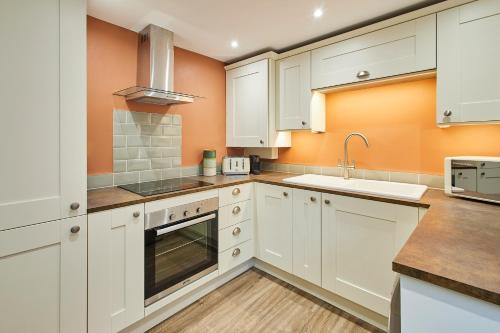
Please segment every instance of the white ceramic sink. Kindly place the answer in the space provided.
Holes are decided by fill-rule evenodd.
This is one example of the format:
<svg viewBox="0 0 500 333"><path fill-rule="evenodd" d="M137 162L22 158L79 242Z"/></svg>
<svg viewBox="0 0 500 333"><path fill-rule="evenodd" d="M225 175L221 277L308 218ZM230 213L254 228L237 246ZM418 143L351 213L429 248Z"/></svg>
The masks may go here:
<svg viewBox="0 0 500 333"><path fill-rule="evenodd" d="M284 182L302 185L307 185L325 188L377 195L396 198L412 200L420 200L427 189L427 186L423 185L401 183L382 181L358 179L350 179L346 180L341 177L326 176L310 174L306 174L304 175L283 179Z"/></svg>

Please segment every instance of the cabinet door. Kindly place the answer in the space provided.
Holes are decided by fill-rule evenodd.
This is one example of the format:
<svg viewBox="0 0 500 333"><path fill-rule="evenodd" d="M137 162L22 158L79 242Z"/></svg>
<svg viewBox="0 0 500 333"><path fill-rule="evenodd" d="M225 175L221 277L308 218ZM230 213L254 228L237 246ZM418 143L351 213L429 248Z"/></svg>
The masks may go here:
<svg viewBox="0 0 500 333"><path fill-rule="evenodd" d="M310 52L305 52L279 61L277 66L278 72L277 78L278 94L278 105L279 119L278 130L305 129L310 129L310 104L312 95L310 77L310 65L311 57Z"/></svg>
<svg viewBox="0 0 500 333"><path fill-rule="evenodd" d="M89 280L89 291L88 295L89 305L89 332L117 332L137 321L144 317L144 204L137 205L93 214L89 214L89 268L88 272Z"/></svg>
<svg viewBox="0 0 500 333"><path fill-rule="evenodd" d="M269 60L265 59L254 63L226 71L226 145L229 147L265 147L269 145L268 138L269 84L268 80L269 70Z"/></svg>
<svg viewBox="0 0 500 333"><path fill-rule="evenodd" d="M500 33L500 2L495 0L481 0L438 13L437 21L438 37L438 44L437 62L438 66L437 85L437 122L443 124L452 123L492 121L500 121Z"/></svg>
<svg viewBox="0 0 500 333"><path fill-rule="evenodd" d="M257 257L262 260L283 270L292 273L292 267L292 189L278 186L263 184L256 184L257 223L256 227L257 231Z"/></svg>
<svg viewBox="0 0 500 333"><path fill-rule="evenodd" d="M293 191L293 274L298 276L303 279L320 286L321 284L321 193L295 189Z"/></svg>
<svg viewBox="0 0 500 333"><path fill-rule="evenodd" d="M8 229L73 216L81 215L86 213L86 34L86 4L84 0L58 0L36 1L0 1L1 18L0 23L0 44L2 48L0 55L0 90L3 95L0 128L0 153L3 161L0 165L0 230Z"/></svg>
<svg viewBox="0 0 500 333"><path fill-rule="evenodd" d="M323 194L322 217L322 287L383 315L387 316L389 312L391 290L394 282L395 274L392 270L392 261L418 223L418 208L397 205L373 201L327 194Z"/></svg>
<svg viewBox="0 0 500 333"><path fill-rule="evenodd" d="M312 88L315 89L398 75L436 68L436 15L432 14L421 18L386 28L320 48L312 51Z"/></svg>
<svg viewBox="0 0 500 333"><path fill-rule="evenodd" d="M1 315L0 326L0 332L39 333L83 333L87 332L87 255L87 230L86 215L78 217L48 222L0 232L0 311Z"/></svg>

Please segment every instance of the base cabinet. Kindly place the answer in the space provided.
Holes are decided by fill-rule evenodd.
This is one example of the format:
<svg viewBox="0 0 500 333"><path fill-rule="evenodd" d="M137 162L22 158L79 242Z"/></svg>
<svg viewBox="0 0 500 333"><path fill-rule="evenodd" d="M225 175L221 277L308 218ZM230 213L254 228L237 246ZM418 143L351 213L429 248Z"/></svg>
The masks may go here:
<svg viewBox="0 0 500 333"><path fill-rule="evenodd" d="M87 333L87 225L86 216L79 216L0 232L0 332L29 333L33 332L42 333Z"/></svg>
<svg viewBox="0 0 500 333"><path fill-rule="evenodd" d="M418 223L418 208L348 197L327 194L323 194L322 213L322 287L368 308L385 316L389 315L390 297L395 275L391 268L391 264L394 257L404 244Z"/></svg>
<svg viewBox="0 0 500 333"><path fill-rule="evenodd" d="M89 248L88 269L89 285L88 296L89 312L88 316L89 332L117 332L137 321L144 317L144 204L131 206L88 215L89 233Z"/></svg>
<svg viewBox="0 0 500 333"><path fill-rule="evenodd" d="M293 249L292 253L293 257L293 274L303 279L320 286L321 284L321 193L303 190L293 189Z"/></svg>
<svg viewBox="0 0 500 333"><path fill-rule="evenodd" d="M256 257L278 268L290 273L292 272L292 220L293 216L292 203L292 189L285 187L271 185L258 183L255 187L256 193L257 224L256 226L257 242Z"/></svg>

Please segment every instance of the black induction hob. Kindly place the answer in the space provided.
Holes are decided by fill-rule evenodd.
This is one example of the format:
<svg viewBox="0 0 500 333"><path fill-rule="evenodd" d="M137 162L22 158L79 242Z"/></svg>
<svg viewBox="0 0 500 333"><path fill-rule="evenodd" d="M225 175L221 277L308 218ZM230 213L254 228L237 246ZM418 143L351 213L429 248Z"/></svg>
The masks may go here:
<svg viewBox="0 0 500 333"><path fill-rule="evenodd" d="M175 179L170 179L155 181L137 183L133 184L123 185L117 186L119 187L142 196L148 196L191 189L213 185L213 184L205 182L190 178L173 178Z"/></svg>

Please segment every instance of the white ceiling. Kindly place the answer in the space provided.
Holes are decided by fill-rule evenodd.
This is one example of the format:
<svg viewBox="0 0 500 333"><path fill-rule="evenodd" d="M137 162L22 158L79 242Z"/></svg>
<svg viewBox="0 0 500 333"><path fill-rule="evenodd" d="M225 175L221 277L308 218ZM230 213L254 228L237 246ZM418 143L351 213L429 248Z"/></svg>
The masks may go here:
<svg viewBox="0 0 500 333"><path fill-rule="evenodd" d="M266 49L278 50L346 28L408 7L436 1L413 0L272 0L88 0L88 14L97 18L137 32L150 23L172 30L175 34L174 41L175 45L225 62ZM317 19L313 17L313 11L321 6L325 14ZM233 49L230 44L233 39L239 42L239 48Z"/></svg>

